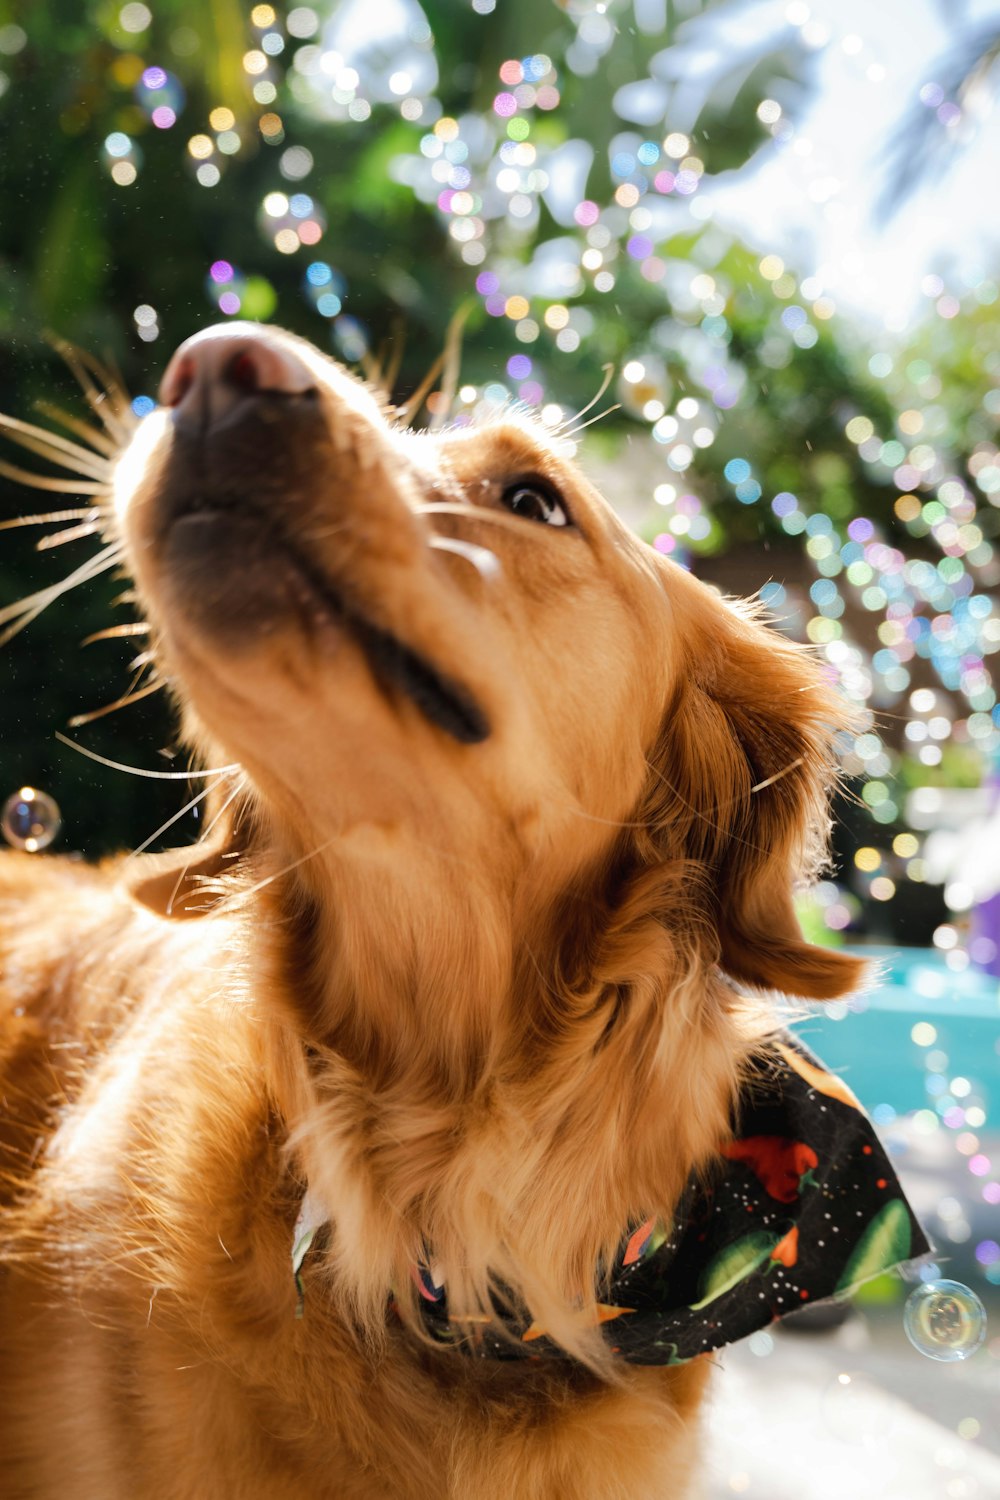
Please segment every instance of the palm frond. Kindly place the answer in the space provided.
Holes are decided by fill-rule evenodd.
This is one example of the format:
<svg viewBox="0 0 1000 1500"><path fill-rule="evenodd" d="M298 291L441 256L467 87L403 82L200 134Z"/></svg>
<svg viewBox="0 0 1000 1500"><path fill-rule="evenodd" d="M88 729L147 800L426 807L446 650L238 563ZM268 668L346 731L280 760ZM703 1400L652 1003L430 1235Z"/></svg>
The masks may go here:
<svg viewBox="0 0 1000 1500"><path fill-rule="evenodd" d="M935 172L962 145L955 126L943 123L936 108L921 101L915 104L902 116L883 153L885 184L875 203L875 215L885 221L895 215L920 187L930 181ZM984 94L993 97L997 91L996 65L1000 59L1000 26L994 21L961 38L950 54L943 58L935 70L937 83L942 91L942 103L952 102L968 116Z"/></svg>

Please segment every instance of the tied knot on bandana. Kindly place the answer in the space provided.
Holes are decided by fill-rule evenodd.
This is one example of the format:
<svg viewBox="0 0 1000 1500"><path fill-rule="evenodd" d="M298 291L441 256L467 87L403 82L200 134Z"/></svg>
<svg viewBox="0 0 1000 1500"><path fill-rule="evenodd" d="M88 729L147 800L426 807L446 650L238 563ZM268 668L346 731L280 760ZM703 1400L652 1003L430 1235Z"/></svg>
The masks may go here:
<svg viewBox="0 0 1000 1500"><path fill-rule="evenodd" d="M754 1060L737 1102L731 1141L723 1148L717 1169L706 1178L692 1175L670 1225L654 1217L626 1231L597 1316L615 1354L641 1366L679 1364L738 1340L812 1302L849 1296L861 1283L929 1253L931 1249L868 1118L843 1080L827 1071L798 1039L786 1034L770 1043ZM468 1319L450 1319L443 1275L429 1259L413 1270L425 1330L436 1341L479 1357L568 1357L530 1317L497 1307L498 1332L485 1320L470 1333ZM301 1266L318 1229L328 1218L306 1193L294 1234L293 1267L302 1312Z"/></svg>

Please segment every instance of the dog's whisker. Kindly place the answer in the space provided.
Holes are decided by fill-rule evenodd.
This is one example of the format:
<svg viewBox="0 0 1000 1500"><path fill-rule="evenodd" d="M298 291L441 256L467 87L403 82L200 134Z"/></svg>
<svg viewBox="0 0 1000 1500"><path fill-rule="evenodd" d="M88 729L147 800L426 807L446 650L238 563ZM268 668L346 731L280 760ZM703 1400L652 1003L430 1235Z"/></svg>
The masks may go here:
<svg viewBox="0 0 1000 1500"><path fill-rule="evenodd" d="M366 354L362 357L361 364L366 379L386 398L390 398L401 364L406 342L406 327L403 319L398 316L393 318L390 333L381 341L376 355Z"/></svg>
<svg viewBox="0 0 1000 1500"><path fill-rule="evenodd" d="M108 477L110 464L104 457L50 430L0 413L0 429L6 433L10 441L49 460L63 468L99 479Z"/></svg>
<svg viewBox="0 0 1000 1500"><path fill-rule="evenodd" d="M138 422L125 398L120 381L116 382L114 375L96 360L63 339L53 337L50 341L77 381L89 406L115 443L116 447L124 446Z"/></svg>
<svg viewBox="0 0 1000 1500"><path fill-rule="evenodd" d="M242 775L237 780L232 790L202 831L200 843L208 839L219 822L232 804L246 789L246 778ZM189 872L189 866L184 866L179 871L164 908L167 916L172 915L175 902ZM224 895L229 888L216 879L199 875L196 879L200 889L209 895L213 890ZM213 790L220 784L217 780L209 790Z"/></svg>
<svg viewBox="0 0 1000 1500"><path fill-rule="evenodd" d="M70 727L81 727L138 702L163 689L166 685L163 679L158 679L141 688L129 691L112 702L97 709L72 716L68 722Z"/></svg>
<svg viewBox="0 0 1000 1500"><path fill-rule="evenodd" d="M99 641L120 638L127 638L151 633L151 626L146 622L129 622L116 626L108 627L93 633L82 640L81 646L85 646Z"/></svg>
<svg viewBox="0 0 1000 1500"><path fill-rule="evenodd" d="M649 828L652 824L651 820L622 820L605 818L587 811L570 803L561 802L553 805L558 806L561 811L565 811L586 821L595 823L604 826L623 829L627 828L642 829Z"/></svg>
<svg viewBox="0 0 1000 1500"><path fill-rule="evenodd" d="M105 392L95 388L90 392L84 392L89 404L97 417L101 420L109 435L114 441L116 448L124 448L128 441L132 428L109 404L109 395Z"/></svg>
<svg viewBox="0 0 1000 1500"><path fill-rule="evenodd" d="M445 551L462 557L474 566L481 577L488 580L497 577L502 569L496 554L488 549L459 538L435 536L430 539L430 546L436 550Z"/></svg>
<svg viewBox="0 0 1000 1500"><path fill-rule="evenodd" d="M108 703L102 708L93 709L93 717L101 718L116 708L121 708L132 700L132 696L147 671L147 667L153 666L153 674L156 678L157 687L163 685L153 665L154 661L153 652L143 651L130 663L130 680L125 692L112 703ZM77 724L81 719L87 722L91 715L78 715L75 720L70 719L70 724Z"/></svg>
<svg viewBox="0 0 1000 1500"><path fill-rule="evenodd" d="M779 781L803 764L805 758L800 756L769 777L749 787L749 794L756 794ZM685 807L696 816L704 818L706 814L685 800L679 790L647 759L647 766ZM739 795L713 804L712 811L721 813L736 805L742 800Z"/></svg>
<svg viewBox="0 0 1000 1500"><path fill-rule="evenodd" d="M443 427L451 412L458 384L461 359L462 335L465 323L474 305L473 299L468 299L456 312L448 325L443 352L443 363L439 405L432 415L429 431L436 432Z"/></svg>
<svg viewBox="0 0 1000 1500"><path fill-rule="evenodd" d="M245 776L240 776L235 783L231 792L202 831L202 839L207 838L236 798L246 791L247 781ZM219 782L213 783L213 789Z"/></svg>
<svg viewBox="0 0 1000 1500"><path fill-rule="evenodd" d="M67 430L76 433L92 449L110 459L116 456L119 446L106 433L52 403L44 401L37 401L36 408L39 412Z"/></svg>
<svg viewBox="0 0 1000 1500"><path fill-rule="evenodd" d="M442 350L416 389L407 400L395 409L395 415L404 428L409 426L430 393L434 382L444 372L441 389L442 400L439 411L434 413L431 428L432 432L438 430L447 418L454 400L454 392L457 386L462 330L474 304L470 299L457 310L450 321Z"/></svg>
<svg viewBox="0 0 1000 1500"><path fill-rule="evenodd" d="M63 744L84 756L111 769L150 779L163 780L192 780L210 777L215 777L243 769L238 762L214 768L169 772L136 767L108 758L82 745L57 730L54 737Z"/></svg>
<svg viewBox="0 0 1000 1500"><path fill-rule="evenodd" d="M84 494L106 496L110 495L110 481L99 481L95 479L60 479L42 475L32 471L23 469L6 461L0 461L0 475L32 488L56 493L71 494Z"/></svg>
<svg viewBox="0 0 1000 1500"><path fill-rule="evenodd" d="M800 756L770 777L757 783L750 788L750 793L755 794L772 785L799 767L803 765L805 759Z"/></svg>
<svg viewBox="0 0 1000 1500"><path fill-rule="evenodd" d="M189 872L189 867L185 866L179 870L164 907L165 915L170 916L173 914L174 904Z"/></svg>
<svg viewBox="0 0 1000 1500"><path fill-rule="evenodd" d="M69 527L39 540L36 544L36 550L40 551L53 549L64 544L85 538L94 534L99 524L99 516L75 526Z"/></svg>
<svg viewBox="0 0 1000 1500"><path fill-rule="evenodd" d="M80 507L28 516L23 516L0 521L0 531L35 525L49 524L100 516L99 511L92 507Z"/></svg>
<svg viewBox="0 0 1000 1500"><path fill-rule="evenodd" d="M848 802L856 809L860 811L865 811L868 807L860 793L851 788L849 785L841 784L838 789L841 795Z"/></svg>
<svg viewBox="0 0 1000 1500"><path fill-rule="evenodd" d="M554 429L556 435L562 434L563 429L574 425L603 398L614 376L615 367L611 362L603 366L603 379L597 392L585 406Z"/></svg>
<svg viewBox="0 0 1000 1500"><path fill-rule="evenodd" d="M191 798L181 809L173 814L166 820L128 855L128 859L134 858L141 854L165 832L208 797L225 778L224 773L219 776Z"/></svg>
<svg viewBox="0 0 1000 1500"><path fill-rule="evenodd" d="M380 379L380 385L387 399L391 399L391 393L399 373L404 352L404 342L401 334L391 356L383 367Z"/></svg>
<svg viewBox="0 0 1000 1500"><path fill-rule="evenodd" d="M558 435L561 440L568 441L572 439L586 428L603 419L621 409L621 403L615 403L603 411L590 418L585 422L580 423L566 430L559 430Z"/></svg>
<svg viewBox="0 0 1000 1500"><path fill-rule="evenodd" d="M16 433L7 433L8 438L19 447L35 454L53 464L78 476L102 482L106 485L110 485L110 466L97 455L90 455L90 462L78 457L70 458L60 450L56 450L45 442Z"/></svg>
<svg viewBox="0 0 1000 1500"><path fill-rule="evenodd" d="M219 905L216 909L220 913L226 911L237 910L252 897L289 873L323 853L338 841L338 835L333 835L303 855L262 879L253 885L237 892L228 900Z"/></svg>
<svg viewBox="0 0 1000 1500"><path fill-rule="evenodd" d="M647 759L646 764L649 770L667 789L687 812L713 830L720 831L724 826L718 815L738 804L741 799L737 797L715 802L707 811L698 808L683 796L679 789L656 767ZM766 850L760 845L731 829L729 835L732 843L759 855L766 854ZM761 790L766 783L762 783L760 787L750 789L750 791Z"/></svg>
<svg viewBox="0 0 1000 1500"><path fill-rule="evenodd" d="M58 584L51 585L28 596L11 605L0 608L0 625L9 625L0 635L0 646L4 645L47 608L54 601L80 584L119 564L122 554L119 544L111 544L71 573Z"/></svg>
<svg viewBox="0 0 1000 1500"><path fill-rule="evenodd" d="M84 463L98 466L102 473L106 473L110 465L103 455L51 429L0 412L0 428L7 432L12 441L23 443L40 443L73 459ZM87 431L86 424L82 424Z"/></svg>
<svg viewBox="0 0 1000 1500"><path fill-rule="evenodd" d="M397 419L404 428L409 426L430 392L443 367L445 360L445 350L432 363L427 373L416 389L406 401L395 408Z"/></svg>

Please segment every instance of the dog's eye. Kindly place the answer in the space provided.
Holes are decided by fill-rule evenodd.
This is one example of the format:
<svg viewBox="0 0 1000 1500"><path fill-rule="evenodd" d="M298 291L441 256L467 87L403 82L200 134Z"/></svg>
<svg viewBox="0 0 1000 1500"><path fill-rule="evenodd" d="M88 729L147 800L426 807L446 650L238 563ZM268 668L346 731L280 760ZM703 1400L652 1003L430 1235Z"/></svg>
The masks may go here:
<svg viewBox="0 0 1000 1500"><path fill-rule="evenodd" d="M501 498L502 504L515 514L526 519L553 526L566 526L570 524L566 509L554 490L540 481L517 481L504 491Z"/></svg>

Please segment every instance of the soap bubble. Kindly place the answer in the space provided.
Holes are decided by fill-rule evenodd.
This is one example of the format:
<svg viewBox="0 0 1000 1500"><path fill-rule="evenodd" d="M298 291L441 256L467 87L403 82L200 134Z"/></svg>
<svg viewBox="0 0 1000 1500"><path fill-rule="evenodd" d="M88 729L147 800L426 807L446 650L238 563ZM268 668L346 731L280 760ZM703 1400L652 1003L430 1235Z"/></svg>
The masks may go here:
<svg viewBox="0 0 1000 1500"><path fill-rule="evenodd" d="M937 1280L923 1283L910 1294L904 1307L904 1327L909 1340L918 1351L932 1359L949 1362L967 1359L981 1346L986 1334L986 1312L977 1294L964 1284L949 1280Z"/></svg>
<svg viewBox="0 0 1000 1500"><path fill-rule="evenodd" d="M7 842L16 848L31 853L37 852L49 846L57 836L62 820L58 805L49 795L30 786L24 786L9 798L3 808L0 826Z"/></svg>

